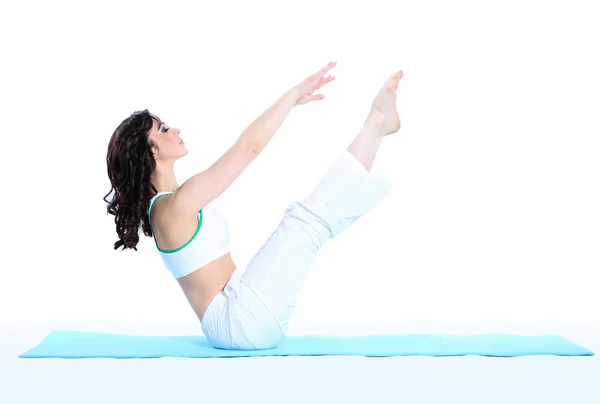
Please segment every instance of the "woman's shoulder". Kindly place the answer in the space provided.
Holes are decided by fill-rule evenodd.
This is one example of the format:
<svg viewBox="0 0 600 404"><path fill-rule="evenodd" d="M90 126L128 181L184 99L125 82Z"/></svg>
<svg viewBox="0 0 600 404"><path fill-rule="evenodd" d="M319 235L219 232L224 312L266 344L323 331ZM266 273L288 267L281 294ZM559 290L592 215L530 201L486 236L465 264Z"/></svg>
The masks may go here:
<svg viewBox="0 0 600 404"><path fill-rule="evenodd" d="M176 204L172 204L173 198L173 192L167 194L161 195L154 200L150 212L151 214L150 219L153 225L155 222L164 227L169 227L172 225L177 228L189 222L196 223L198 219L197 215L194 217L188 217L181 212L177 212Z"/></svg>

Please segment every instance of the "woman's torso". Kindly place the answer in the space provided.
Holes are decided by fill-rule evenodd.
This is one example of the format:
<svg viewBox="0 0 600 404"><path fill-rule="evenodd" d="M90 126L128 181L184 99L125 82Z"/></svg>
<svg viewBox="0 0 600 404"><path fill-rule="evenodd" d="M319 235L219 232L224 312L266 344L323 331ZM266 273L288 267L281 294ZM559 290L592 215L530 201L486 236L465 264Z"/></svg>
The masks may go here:
<svg viewBox="0 0 600 404"><path fill-rule="evenodd" d="M226 285L236 267L229 252L224 255L186 275L177 280L193 310L201 321L209 304L213 299ZM198 218L180 219L168 213L168 201L171 195L165 195L155 201L151 214L154 237L159 248L167 250L176 249L184 245L196 231L198 224Z"/></svg>

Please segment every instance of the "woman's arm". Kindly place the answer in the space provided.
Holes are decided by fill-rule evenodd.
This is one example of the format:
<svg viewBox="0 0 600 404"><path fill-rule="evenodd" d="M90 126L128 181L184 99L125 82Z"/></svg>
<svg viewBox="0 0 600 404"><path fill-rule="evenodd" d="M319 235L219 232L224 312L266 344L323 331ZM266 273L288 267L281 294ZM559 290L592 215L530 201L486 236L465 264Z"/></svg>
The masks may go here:
<svg viewBox="0 0 600 404"><path fill-rule="evenodd" d="M228 188L260 153L273 136L295 104L297 99L295 90L289 90L281 97L246 129L234 144L218 160L205 170L194 175L184 182L173 194L169 199L167 209L172 217L191 218L196 217L199 211L218 197Z"/></svg>
<svg viewBox="0 0 600 404"><path fill-rule="evenodd" d="M313 92L334 79L334 76L323 77L328 71L336 65L336 62L331 62L321 69L304 80L299 84L287 91L270 107L247 128L238 139L239 143L250 145L256 156L263 150L279 128L293 107L297 105L303 105L311 101L323 99L324 95L313 95Z"/></svg>
<svg viewBox="0 0 600 404"><path fill-rule="evenodd" d="M331 63L318 72L312 75L297 86L285 92L279 99L251 124L247 127L232 147L225 152L215 163L205 170L191 177L180 186L169 199L169 210L171 214L189 218L196 216L199 210L210 203L225 191L266 146L294 106L304 104L324 97L317 95L311 95L314 91L333 79L333 77L325 78L321 77L336 63Z"/></svg>
<svg viewBox="0 0 600 404"><path fill-rule="evenodd" d="M284 93L281 97L246 128L239 138L240 143L249 145L253 151L256 156L263 150L287 117L292 108L295 106L298 99L296 91L292 89Z"/></svg>

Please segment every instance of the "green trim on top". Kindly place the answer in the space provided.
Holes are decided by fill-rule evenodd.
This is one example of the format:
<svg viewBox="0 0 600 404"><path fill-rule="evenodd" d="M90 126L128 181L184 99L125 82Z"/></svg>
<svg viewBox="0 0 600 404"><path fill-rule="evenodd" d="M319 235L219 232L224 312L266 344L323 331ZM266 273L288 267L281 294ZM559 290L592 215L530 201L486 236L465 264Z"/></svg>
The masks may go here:
<svg viewBox="0 0 600 404"><path fill-rule="evenodd" d="M202 223L203 213L203 208L199 212L199 219L197 227L195 232L191 238L182 246L178 248L170 250L165 250L160 248L157 243L156 239L154 236L154 232L152 228L151 218L151 214L154 203L161 197L168 194L163 194L155 198L150 207L148 215L149 220L153 235L154 240L157 248L160 252L165 253L174 253L181 250L194 240L200 229Z"/></svg>

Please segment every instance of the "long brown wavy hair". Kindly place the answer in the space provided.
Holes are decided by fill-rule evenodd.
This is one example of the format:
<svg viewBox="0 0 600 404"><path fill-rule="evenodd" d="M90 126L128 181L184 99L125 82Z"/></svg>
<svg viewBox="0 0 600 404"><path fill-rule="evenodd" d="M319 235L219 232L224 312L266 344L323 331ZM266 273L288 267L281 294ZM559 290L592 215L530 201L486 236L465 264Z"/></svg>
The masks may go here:
<svg viewBox="0 0 600 404"><path fill-rule="evenodd" d="M108 176L111 183L111 190L102 198L107 204L107 213L115 216L116 229L119 239L114 244L115 250L122 246L124 250L129 248L137 251L136 245L139 241L140 222L144 236L152 237L152 233L147 212L150 200L159 191L149 182L156 165L152 151L154 145L149 136L153 120L160 125L162 121L147 110L136 111L123 121L114 131L109 141L106 159ZM115 190L114 196L110 201L106 199Z"/></svg>

